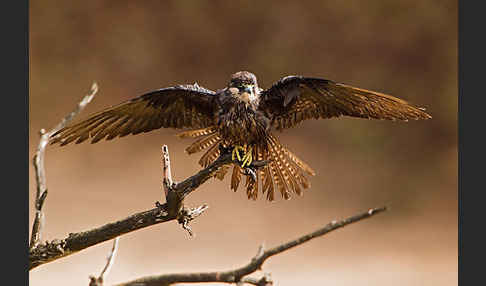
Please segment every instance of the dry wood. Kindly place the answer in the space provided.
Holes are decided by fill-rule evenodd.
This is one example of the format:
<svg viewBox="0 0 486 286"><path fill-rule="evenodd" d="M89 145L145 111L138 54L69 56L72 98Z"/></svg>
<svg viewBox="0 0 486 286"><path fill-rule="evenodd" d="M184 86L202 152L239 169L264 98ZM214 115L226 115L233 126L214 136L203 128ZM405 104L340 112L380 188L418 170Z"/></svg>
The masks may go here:
<svg viewBox="0 0 486 286"><path fill-rule="evenodd" d="M252 258L248 264L236 269L225 271L211 272L191 273L169 274L150 276L123 283L117 284L115 286L163 286L179 283L200 283L204 282L235 283L246 283L260 286L267 285L272 285L272 282L268 275L265 275L259 279L246 276L262 269L263 264L268 258L279 254L292 248L307 242L315 238L320 237L345 226L371 217L386 210L386 207L370 209L367 211L338 221L334 221L315 231L265 251L262 245L257 252L256 256Z"/></svg>

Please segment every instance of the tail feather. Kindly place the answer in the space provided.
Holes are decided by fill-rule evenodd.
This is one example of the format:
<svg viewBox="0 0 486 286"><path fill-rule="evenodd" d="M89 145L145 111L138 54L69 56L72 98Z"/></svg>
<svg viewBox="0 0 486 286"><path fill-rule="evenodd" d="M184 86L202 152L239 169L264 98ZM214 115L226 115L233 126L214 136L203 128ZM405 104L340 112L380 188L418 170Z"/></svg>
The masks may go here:
<svg viewBox="0 0 486 286"><path fill-rule="evenodd" d="M310 167L278 142L277 138L270 134L269 141L269 151L273 165L271 163L268 168L272 169L275 165L278 171L273 173L271 169L273 179L281 180L283 178L287 188L291 190L298 195L302 195L302 188L306 189L310 187L310 183L304 173L311 175L316 174ZM281 195L287 199L291 197L287 189ZM273 177L275 173L278 177Z"/></svg>
<svg viewBox="0 0 486 286"><path fill-rule="evenodd" d="M246 176L246 180L245 184L246 184L247 195L248 199L256 200L258 196L259 186L259 172L256 172L256 180L254 181L248 176ZM258 146L253 147L253 154L252 154L254 159L258 158Z"/></svg>
<svg viewBox="0 0 486 286"><path fill-rule="evenodd" d="M314 176L316 175L315 171L307 164L301 160L295 155L292 152L285 148L283 148L284 153L298 166L302 169L308 174Z"/></svg>
<svg viewBox="0 0 486 286"><path fill-rule="evenodd" d="M176 135L181 138L185 138L190 137L194 138L206 135L212 134L216 132L216 128L214 127L209 127L207 128L199 129L195 130L191 130L179 133L179 134Z"/></svg>
<svg viewBox="0 0 486 286"><path fill-rule="evenodd" d="M287 186L290 186L292 191L297 194L301 196L302 192L296 181L297 172L293 168L283 150L283 146L279 144L275 149L276 153L278 159L277 164L287 183Z"/></svg>
<svg viewBox="0 0 486 286"><path fill-rule="evenodd" d="M199 164L205 168L219 156L220 152L218 144L215 143L214 145L210 147L206 153L200 158L199 163Z"/></svg>
<svg viewBox="0 0 486 286"><path fill-rule="evenodd" d="M271 142L269 145L271 159L270 166L273 179L277 186L282 196L287 200L291 197L288 191L288 186L287 182L288 180L288 176L283 168L282 170L281 162L277 156L277 150L278 146L276 142Z"/></svg>
<svg viewBox="0 0 486 286"><path fill-rule="evenodd" d="M305 163L297 157L287 149L280 144L280 150L284 156L281 155L282 160L284 160L285 166L291 174L290 178L294 179L292 183L293 183L295 187L293 191L299 195L303 195L299 185L302 185L303 188L306 189L310 187L310 183L304 173L305 172L311 175L315 175L315 172Z"/></svg>
<svg viewBox="0 0 486 286"><path fill-rule="evenodd" d="M189 154L195 153L205 149L210 146L214 145L220 141L221 141L221 139L218 133L214 133L206 137L203 137L197 140L187 147L186 150Z"/></svg>
<svg viewBox="0 0 486 286"><path fill-rule="evenodd" d="M269 165L266 165L260 173L262 178L261 180L262 182L262 194L268 193L267 194L267 199L271 201L272 200L273 200L274 189L274 185L272 180L271 171ZM268 152L260 152L259 160L269 160Z"/></svg>
<svg viewBox="0 0 486 286"><path fill-rule="evenodd" d="M281 160L284 165L283 164L283 169L287 169L290 174L288 177L288 182L289 182L293 192L297 194L298 195L302 195L302 191L297 181L298 174L294 167L291 163L286 157L282 146L279 147L278 154L280 160Z"/></svg>
<svg viewBox="0 0 486 286"><path fill-rule="evenodd" d="M259 176L259 180L260 179L258 183L259 183L261 179L262 194L264 194L266 190L264 189L265 175L265 168L262 168L256 172ZM256 157L255 158L259 161L265 160L264 159L263 154L261 150L258 148L256 148L255 153Z"/></svg>
<svg viewBox="0 0 486 286"><path fill-rule="evenodd" d="M209 148L199 160L199 164L204 167L209 166L213 161L217 159L220 153L219 145L223 143L219 135L216 131L215 127L210 127L196 130L192 130L186 131L176 135L181 138L186 138L188 137L193 138L202 137L194 142L186 148L186 152L190 154L198 152L205 149L209 147ZM219 179L219 180L223 180L225 176L229 169L229 166L223 166L215 172L215 177Z"/></svg>
<svg viewBox="0 0 486 286"><path fill-rule="evenodd" d="M218 170L216 171L215 176L217 179L222 180L223 180L226 174L230 168L230 166L226 165L224 166L223 166Z"/></svg>
<svg viewBox="0 0 486 286"><path fill-rule="evenodd" d="M278 190L284 199L289 200L292 192L298 195L302 195L304 189L310 188L310 184L306 174L315 176L315 171L308 165L290 151L280 144L276 137L270 135L266 143L266 149L259 145L253 146L253 157L255 161L268 160L271 162L256 172L256 181L254 181L248 176L246 176L245 186L248 199L256 200L261 187L262 194L266 194L267 200L271 201L275 199L275 191ZM199 164L204 167L208 166L217 159L220 154L219 145L224 142L214 127L188 131L178 134L179 137L185 137L198 138L185 150L190 154L198 152L202 150L207 149L203 156L199 159ZM215 177L222 180L232 167L230 189L236 192L241 182L243 170L240 166L234 164L221 167L215 174Z"/></svg>
<svg viewBox="0 0 486 286"><path fill-rule="evenodd" d="M246 179L245 184L247 188L247 195L248 199L256 200L258 196L258 183L259 181L258 174L256 174L256 181L252 181L254 180L248 176L246 176Z"/></svg>
<svg viewBox="0 0 486 286"><path fill-rule="evenodd" d="M235 165L234 164L231 180L231 189L235 192L237 191L241 178L241 169L239 166Z"/></svg>

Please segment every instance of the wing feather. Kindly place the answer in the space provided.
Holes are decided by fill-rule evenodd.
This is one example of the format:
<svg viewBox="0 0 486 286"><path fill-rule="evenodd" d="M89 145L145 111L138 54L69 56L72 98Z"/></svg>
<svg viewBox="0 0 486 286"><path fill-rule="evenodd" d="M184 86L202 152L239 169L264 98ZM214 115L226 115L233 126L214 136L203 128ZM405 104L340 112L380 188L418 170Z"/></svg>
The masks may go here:
<svg viewBox="0 0 486 286"><path fill-rule="evenodd" d="M415 120L432 118L422 108L414 106L401 99L389 95L334 82L330 80L297 76L288 76L275 83L272 87L262 92L259 108L270 118L274 127L279 130L293 127L304 120L345 116L373 119L392 120L401 120L406 121L411 119Z"/></svg>
<svg viewBox="0 0 486 286"><path fill-rule="evenodd" d="M131 134L137 134L161 128L206 128L214 125L214 117L215 105L213 104L214 92L196 85L181 85L154 91L112 107L106 109L91 116L86 120L64 128L53 134L51 144L59 143L65 145L76 140L77 144L92 138L91 143L95 143L105 138L109 140Z"/></svg>

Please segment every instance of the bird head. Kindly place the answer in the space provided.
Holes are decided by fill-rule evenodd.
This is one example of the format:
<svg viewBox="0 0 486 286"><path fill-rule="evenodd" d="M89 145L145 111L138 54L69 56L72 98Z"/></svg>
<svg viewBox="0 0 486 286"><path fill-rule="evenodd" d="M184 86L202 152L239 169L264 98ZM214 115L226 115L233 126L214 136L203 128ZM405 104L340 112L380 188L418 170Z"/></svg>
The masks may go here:
<svg viewBox="0 0 486 286"><path fill-rule="evenodd" d="M230 82L228 86L233 91L235 91L231 93L236 97L248 104L254 102L258 100L259 90L256 77L254 74L246 71L241 71L232 75Z"/></svg>

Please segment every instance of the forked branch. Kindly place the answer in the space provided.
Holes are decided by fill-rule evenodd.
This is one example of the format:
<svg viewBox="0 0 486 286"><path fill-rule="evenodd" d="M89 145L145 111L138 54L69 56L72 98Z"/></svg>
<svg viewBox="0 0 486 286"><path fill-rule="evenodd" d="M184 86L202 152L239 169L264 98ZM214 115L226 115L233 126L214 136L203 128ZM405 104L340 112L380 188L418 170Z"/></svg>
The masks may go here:
<svg viewBox="0 0 486 286"><path fill-rule="evenodd" d="M231 162L231 155L224 154L205 169L179 183L174 183L168 192L167 203L163 204L157 202L155 208L145 211L137 213L121 220L98 227L87 231L76 233L71 233L65 238L61 240L56 239L51 242L40 244L30 250L29 257L29 270L38 266L46 263L69 255L102 242L113 239L117 236L160 223L177 220L187 229L188 222L195 218L207 209L206 205L191 209L184 208L182 204L184 198L203 183L213 176L216 171L222 166Z"/></svg>
<svg viewBox="0 0 486 286"><path fill-rule="evenodd" d="M50 136L66 126L77 114L81 112L94 97L98 90L98 84L93 83L89 94L84 97L78 104L74 110L65 117L51 130L47 132L42 128L40 132L40 139L36 153L33 158L33 163L35 172L36 184L35 216L31 236L30 245L30 249L34 248L40 243L43 223L43 216L42 209L47 196L46 177L45 178L44 159L45 149L50 140Z"/></svg>
<svg viewBox="0 0 486 286"><path fill-rule="evenodd" d="M263 263L269 258L297 246L309 241L312 239L323 236L333 231L353 223L369 218L386 210L386 206L379 208L375 208L339 221L334 221L315 231L270 249L264 250L263 246L260 247L255 257L253 257L249 263L239 268L227 271L213 272L187 273L158 275L145 277L124 283L116 284L116 286L156 286L169 285L177 283L200 283L204 282L233 283L245 283L255 285L272 285L272 281L268 275L258 278L246 277L250 274L262 269Z"/></svg>

